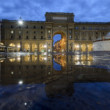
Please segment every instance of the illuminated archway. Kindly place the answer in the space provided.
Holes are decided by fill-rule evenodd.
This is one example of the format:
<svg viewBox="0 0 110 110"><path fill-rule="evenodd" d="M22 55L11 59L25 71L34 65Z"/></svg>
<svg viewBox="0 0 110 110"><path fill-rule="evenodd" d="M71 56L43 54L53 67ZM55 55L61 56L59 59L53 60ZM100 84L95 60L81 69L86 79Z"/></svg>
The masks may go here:
<svg viewBox="0 0 110 110"><path fill-rule="evenodd" d="M33 43L32 46L32 52L37 52L37 44Z"/></svg>
<svg viewBox="0 0 110 110"><path fill-rule="evenodd" d="M27 42L24 46L24 51L29 52L30 50L30 46Z"/></svg>
<svg viewBox="0 0 110 110"><path fill-rule="evenodd" d="M61 36L61 39L59 41L55 42L55 44L53 46L53 52L66 52L67 50L67 41L66 34L62 31L56 31L58 32L54 32L53 37L58 34L62 35Z"/></svg>
<svg viewBox="0 0 110 110"><path fill-rule="evenodd" d="M10 43L8 47L8 51L13 52L15 49L15 44L14 43Z"/></svg>

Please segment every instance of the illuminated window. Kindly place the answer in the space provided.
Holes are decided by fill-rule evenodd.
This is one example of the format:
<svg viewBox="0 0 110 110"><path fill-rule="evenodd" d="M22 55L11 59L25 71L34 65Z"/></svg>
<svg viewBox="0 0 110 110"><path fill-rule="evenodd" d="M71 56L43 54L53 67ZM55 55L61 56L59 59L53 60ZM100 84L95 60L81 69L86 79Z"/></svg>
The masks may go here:
<svg viewBox="0 0 110 110"><path fill-rule="evenodd" d="M50 30L48 30L48 33L50 33Z"/></svg>
<svg viewBox="0 0 110 110"><path fill-rule="evenodd" d="M70 35L72 32L72 30L69 30Z"/></svg>
<svg viewBox="0 0 110 110"><path fill-rule="evenodd" d="M71 39L72 37L70 34L69 38Z"/></svg>

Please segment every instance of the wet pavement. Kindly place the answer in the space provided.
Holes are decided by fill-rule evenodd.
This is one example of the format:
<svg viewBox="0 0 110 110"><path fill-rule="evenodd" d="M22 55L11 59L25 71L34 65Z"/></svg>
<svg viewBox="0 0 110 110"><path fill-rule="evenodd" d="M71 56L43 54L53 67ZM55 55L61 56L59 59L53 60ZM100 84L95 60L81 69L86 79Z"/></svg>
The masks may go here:
<svg viewBox="0 0 110 110"><path fill-rule="evenodd" d="M108 52L101 52L97 53L77 54L71 54L67 55L63 54L54 54L56 55L48 54L44 55L44 54L40 55L34 54L15 54L1 55L0 58L0 110L105 110L110 110L110 53Z"/></svg>

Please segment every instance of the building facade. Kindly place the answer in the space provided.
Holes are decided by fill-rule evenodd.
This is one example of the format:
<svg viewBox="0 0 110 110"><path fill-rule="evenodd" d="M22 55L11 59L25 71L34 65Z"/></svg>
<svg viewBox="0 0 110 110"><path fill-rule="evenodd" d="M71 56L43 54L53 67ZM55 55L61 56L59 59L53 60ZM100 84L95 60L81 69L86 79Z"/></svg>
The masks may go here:
<svg viewBox="0 0 110 110"><path fill-rule="evenodd" d="M2 20L2 34L1 32L2 39L1 39L5 46L7 46L7 50L9 51L13 51L18 52L16 51L37 52L53 52L55 48L54 49L53 42L53 37L57 34L61 34L62 38L61 40L64 39L64 42L61 44L64 45L61 51L67 52L82 51L82 52L87 51L92 51L93 49L93 42L98 38L103 38L110 30L110 23L96 22L74 22L74 14L72 13L46 13L45 16L46 20L44 21L25 21L24 20L23 25L19 25L17 20Z"/></svg>

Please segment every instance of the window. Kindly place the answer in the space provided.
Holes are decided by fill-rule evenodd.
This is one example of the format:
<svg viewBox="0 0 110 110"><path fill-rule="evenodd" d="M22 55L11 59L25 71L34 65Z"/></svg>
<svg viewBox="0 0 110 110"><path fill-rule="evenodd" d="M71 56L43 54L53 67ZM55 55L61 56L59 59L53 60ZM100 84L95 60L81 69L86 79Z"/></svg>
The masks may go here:
<svg viewBox="0 0 110 110"><path fill-rule="evenodd" d="M49 39L52 37L49 35L48 38Z"/></svg>
<svg viewBox="0 0 110 110"><path fill-rule="evenodd" d="M75 27L76 30L80 28L79 27Z"/></svg>
<svg viewBox="0 0 110 110"><path fill-rule="evenodd" d="M49 35L51 31L49 29L48 31Z"/></svg>
<svg viewBox="0 0 110 110"><path fill-rule="evenodd" d="M43 32L44 31L41 31L41 35Z"/></svg>
<svg viewBox="0 0 110 110"><path fill-rule="evenodd" d="M21 29L21 26L19 26L19 29Z"/></svg>
<svg viewBox="0 0 110 110"><path fill-rule="evenodd" d="M91 40L91 37L89 35L89 40Z"/></svg>
<svg viewBox="0 0 110 110"><path fill-rule="evenodd" d="M28 30L28 25L26 27Z"/></svg>
<svg viewBox="0 0 110 110"><path fill-rule="evenodd" d="M19 31L19 34L21 34L21 31Z"/></svg>
<svg viewBox="0 0 110 110"><path fill-rule="evenodd" d="M72 37L70 34L69 38L71 39Z"/></svg>
<svg viewBox="0 0 110 110"><path fill-rule="evenodd" d="M43 26L41 26L41 29L43 29Z"/></svg>
<svg viewBox="0 0 110 110"><path fill-rule="evenodd" d="M25 32L28 33L28 31Z"/></svg>
<svg viewBox="0 0 110 110"><path fill-rule="evenodd" d="M37 31L34 31L34 35L36 32Z"/></svg>
<svg viewBox="0 0 110 110"><path fill-rule="evenodd" d="M81 28L84 30L87 28L83 27Z"/></svg>
<svg viewBox="0 0 110 110"><path fill-rule="evenodd" d="M19 36L19 39L21 39L21 36Z"/></svg>
<svg viewBox="0 0 110 110"><path fill-rule="evenodd" d="M70 35L72 32L71 28L69 31Z"/></svg>
<svg viewBox="0 0 110 110"><path fill-rule="evenodd" d="M82 40L86 40L87 39L83 36L82 35Z"/></svg>
<svg viewBox="0 0 110 110"><path fill-rule="evenodd" d="M47 45L50 46L50 43Z"/></svg>
<svg viewBox="0 0 110 110"><path fill-rule="evenodd" d="M27 64L26 69L29 69L29 66Z"/></svg>
<svg viewBox="0 0 110 110"><path fill-rule="evenodd" d="M11 36L11 39L13 39L13 36Z"/></svg>
<svg viewBox="0 0 110 110"><path fill-rule="evenodd" d="M36 29L36 26L33 26L33 29Z"/></svg>
<svg viewBox="0 0 110 110"><path fill-rule="evenodd" d="M75 36L75 40L79 40L78 36Z"/></svg>
<svg viewBox="0 0 110 110"><path fill-rule="evenodd" d="M92 30L92 27L89 27L89 30Z"/></svg>
<svg viewBox="0 0 110 110"><path fill-rule="evenodd" d="M43 39L43 36L41 36L41 39Z"/></svg>
<svg viewBox="0 0 110 110"><path fill-rule="evenodd" d="M98 36L96 36L96 39L98 39Z"/></svg>
<svg viewBox="0 0 110 110"><path fill-rule="evenodd" d="M11 28L13 28L13 25L11 25Z"/></svg>
<svg viewBox="0 0 110 110"><path fill-rule="evenodd" d="M27 37L26 35L26 39L29 39L28 35Z"/></svg>
<svg viewBox="0 0 110 110"><path fill-rule="evenodd" d="M34 39L36 39L36 36L34 36Z"/></svg>

